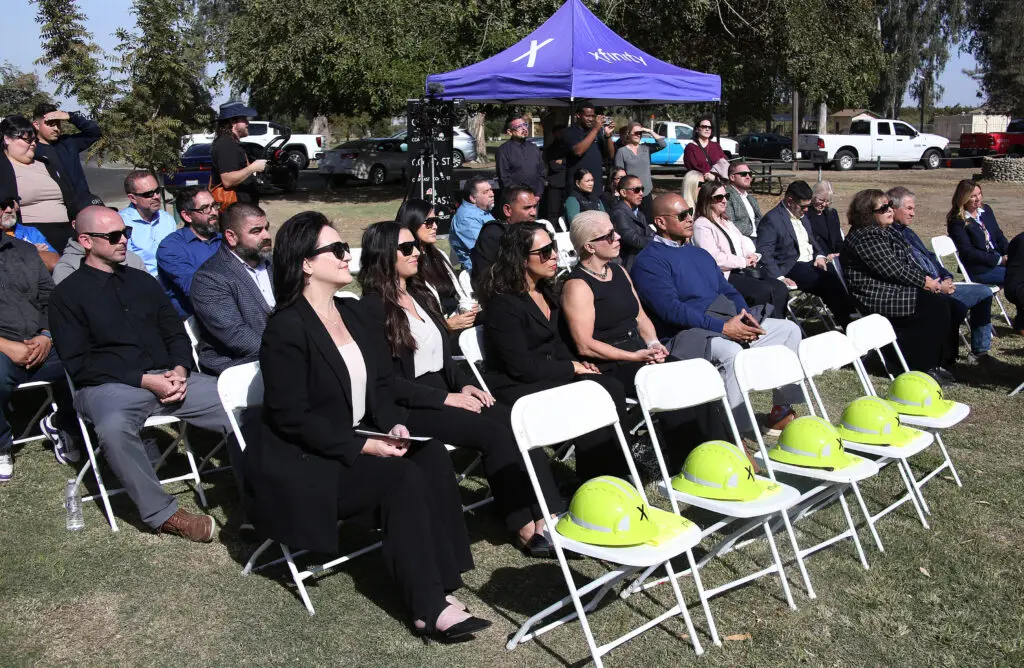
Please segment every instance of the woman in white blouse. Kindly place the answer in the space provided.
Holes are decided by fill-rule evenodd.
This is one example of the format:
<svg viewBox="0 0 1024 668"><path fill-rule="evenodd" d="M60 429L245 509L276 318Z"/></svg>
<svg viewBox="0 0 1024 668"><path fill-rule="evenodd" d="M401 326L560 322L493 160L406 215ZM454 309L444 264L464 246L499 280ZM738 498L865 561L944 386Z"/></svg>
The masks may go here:
<svg viewBox="0 0 1024 668"><path fill-rule="evenodd" d="M360 280L363 290L362 303L371 315L384 324L385 342L394 363L393 390L398 404L408 409L406 425L413 435L434 437L450 445L478 451L496 503L519 547L532 557L552 557L553 548L542 533L544 521L511 429L511 410L506 406L496 403L492 395L475 386L470 379L454 362L443 319L434 296L419 274L421 246L411 231L397 222L379 222L368 227L363 235ZM554 509L563 507L544 452L537 451L534 461L545 495Z"/></svg>
<svg viewBox="0 0 1024 668"><path fill-rule="evenodd" d="M726 215L729 195L724 185L717 181L707 181L701 185L697 193L693 240L693 244L709 252L727 279L751 306L766 305L770 304L773 308L772 313L775 317L785 318L789 290L782 282L761 274L757 267L760 257L752 240L741 233Z"/></svg>

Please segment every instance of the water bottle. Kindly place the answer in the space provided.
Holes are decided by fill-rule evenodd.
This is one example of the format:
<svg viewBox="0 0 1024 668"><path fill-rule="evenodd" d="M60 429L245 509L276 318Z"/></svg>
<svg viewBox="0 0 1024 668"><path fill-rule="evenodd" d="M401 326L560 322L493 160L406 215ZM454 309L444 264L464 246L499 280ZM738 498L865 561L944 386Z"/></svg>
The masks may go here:
<svg viewBox="0 0 1024 668"><path fill-rule="evenodd" d="M66 486L65 499L65 507L67 511L67 519L66 526L67 530L76 531L84 528L84 519L82 509L82 500L79 486L76 483L76 479L69 479Z"/></svg>

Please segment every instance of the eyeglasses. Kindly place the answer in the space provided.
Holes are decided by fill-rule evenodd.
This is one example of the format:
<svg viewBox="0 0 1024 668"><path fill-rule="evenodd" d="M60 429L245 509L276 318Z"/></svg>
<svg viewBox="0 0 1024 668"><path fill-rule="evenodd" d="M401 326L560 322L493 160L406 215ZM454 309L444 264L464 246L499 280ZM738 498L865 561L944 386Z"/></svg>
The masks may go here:
<svg viewBox="0 0 1024 668"><path fill-rule="evenodd" d="M873 213L878 214L882 214L888 212L894 208L893 203L890 201L882 205L877 208L873 209Z"/></svg>
<svg viewBox="0 0 1024 668"><path fill-rule="evenodd" d="M509 129L512 130L526 129L528 127L526 123L523 123L519 124L513 124L509 126Z"/></svg>
<svg viewBox="0 0 1024 668"><path fill-rule="evenodd" d="M0 210L13 209L19 201L14 198L10 198L0 202Z"/></svg>
<svg viewBox="0 0 1024 668"><path fill-rule="evenodd" d="M37 133L34 131L28 131L20 134L11 136L13 140L14 139L19 139L23 141L28 144L31 144L37 142Z"/></svg>
<svg viewBox="0 0 1024 668"><path fill-rule="evenodd" d="M414 249L419 250L421 246L419 240L413 240L415 241L401 242L397 246L398 251L405 257L412 255Z"/></svg>
<svg viewBox="0 0 1024 668"><path fill-rule="evenodd" d="M312 258L325 253L331 253L339 260L344 260L345 256L350 254L350 247L348 243L339 241L315 249L306 257Z"/></svg>
<svg viewBox="0 0 1024 668"><path fill-rule="evenodd" d="M595 243L604 241L610 243L614 242L616 238L617 234L614 229L606 234L593 239L591 239L589 243Z"/></svg>
<svg viewBox="0 0 1024 668"><path fill-rule="evenodd" d="M557 248L556 243L552 242L538 249L529 251L529 255L537 255L541 262L548 262L557 252Z"/></svg>
<svg viewBox="0 0 1024 668"><path fill-rule="evenodd" d="M439 217L433 216L435 217L429 217L424 219L423 224L424 227L432 228L437 226L439 221Z"/></svg>
<svg viewBox="0 0 1024 668"><path fill-rule="evenodd" d="M161 188L158 188L142 192L134 193L127 193L130 195L140 198L150 198L161 192Z"/></svg>
<svg viewBox="0 0 1024 668"><path fill-rule="evenodd" d="M133 228L127 227L121 229L105 233L87 232L80 233L80 234L91 237L104 239L109 243L113 245L119 243L123 235L126 241L132 237Z"/></svg>
<svg viewBox="0 0 1024 668"><path fill-rule="evenodd" d="M190 208L185 210L191 212L198 212L207 215L221 210L222 206L220 202L214 202L200 207ZM145 196L147 195L141 194L138 196Z"/></svg>
<svg viewBox="0 0 1024 668"><path fill-rule="evenodd" d="M642 186L635 186L637 187L625 188L621 189L623 190L634 193L639 194L640 194L644 192L644 187Z"/></svg>
<svg viewBox="0 0 1024 668"><path fill-rule="evenodd" d="M730 194L728 192L720 194L716 194L711 197L712 201L716 203L720 203L724 201L728 201L730 198Z"/></svg>
<svg viewBox="0 0 1024 668"><path fill-rule="evenodd" d="M707 129L713 129L713 126L708 124L702 124L698 126L698 129L702 129L700 130Z"/></svg>
<svg viewBox="0 0 1024 668"><path fill-rule="evenodd" d="M752 173L751 171L736 171L738 172L734 172L734 175L742 177L750 177Z"/></svg>

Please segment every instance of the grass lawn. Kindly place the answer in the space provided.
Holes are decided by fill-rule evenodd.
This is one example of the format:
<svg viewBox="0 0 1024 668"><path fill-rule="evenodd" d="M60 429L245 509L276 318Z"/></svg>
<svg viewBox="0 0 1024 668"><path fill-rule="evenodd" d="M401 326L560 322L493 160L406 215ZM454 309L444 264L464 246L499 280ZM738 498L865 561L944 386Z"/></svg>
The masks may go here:
<svg viewBox="0 0 1024 668"><path fill-rule="evenodd" d="M236 537L238 501L231 473L212 474L205 485L211 510L222 530L211 546L144 532L126 498L114 497L121 531L111 532L98 505L86 503L84 531L66 532L61 492L71 470L56 465L49 451L34 442L17 451L15 479L0 486L0 662L4 665L162 665L535 666L582 665L590 660L579 626L571 622L509 653L504 644L522 621L566 593L556 562L529 560L509 545L500 523L486 506L466 516L477 564L460 596L475 612L496 622L474 642L452 646L426 645L410 634L405 612L376 552L307 582L317 615L309 618L282 569L243 578L238 573L255 546ZM971 416L944 436L965 487L957 488L946 473L925 487L933 530L924 530L909 504L888 516L877 526L886 550L879 554L866 530L859 532L872 568L863 570L848 540L812 556L806 563L819 598L808 601L795 566L788 569L798 611L786 608L777 579L765 578L710 602L724 646L712 647L691 580L682 587L707 654L696 660L677 618L614 650L605 660L614 666L964 666L1024 666L1024 563L1022 559L1024 455L1019 446L1024 398L1005 396L1023 377L1024 342L999 319L991 364L962 363L956 371L962 379L947 395L972 406ZM392 217L399 203L392 190L353 187L338 193L266 202L274 224L305 208L317 208L338 220L344 238L354 242L367 223ZM920 236L938 234L954 183L969 171L833 173L840 212L856 189L904 183L919 193ZM664 586L625 601L610 596L591 618L599 644L671 604L671 590ZM701 573L707 588L769 562L763 540L711 564ZM1008 236L1024 230L1019 186L989 186L984 191ZM834 420L860 387L851 371L828 374L820 385ZM797 524L798 536L804 546L837 532L844 520L834 505ZM890 468L862 485L868 505L876 511L902 491L898 474ZM934 445L914 461L919 476L942 461ZM170 486L184 506L195 511L196 499L185 485ZM581 575L595 576L603 567L590 561L572 561L572 569ZM344 545L354 549L368 541L367 534L346 530ZM467 501L478 497L481 486L472 481L462 483ZM679 179L658 179L659 189L678 189ZM778 540L784 558L790 558L788 542ZM21 398L21 414L32 407Z"/></svg>

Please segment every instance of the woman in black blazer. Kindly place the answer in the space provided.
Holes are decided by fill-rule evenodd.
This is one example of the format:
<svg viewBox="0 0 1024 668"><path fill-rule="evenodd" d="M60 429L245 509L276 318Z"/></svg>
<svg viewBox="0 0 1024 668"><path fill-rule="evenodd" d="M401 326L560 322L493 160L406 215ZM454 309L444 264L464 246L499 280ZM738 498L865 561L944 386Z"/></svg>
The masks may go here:
<svg viewBox="0 0 1024 668"><path fill-rule="evenodd" d="M408 409L407 426L413 434L434 437L454 446L472 449L481 453L484 470L509 531L516 534L518 546L530 556L547 557L553 556L553 547L543 535L544 521L511 428L511 410L475 385L455 364L443 320L431 291L419 275L419 260L423 257L420 243L407 228L396 222L379 222L367 228L362 238L362 264L360 279L364 293L362 301L383 328L395 367L394 389L397 402ZM539 450L532 452L535 468L555 512L565 509L552 477L547 455Z"/></svg>
<svg viewBox="0 0 1024 668"><path fill-rule="evenodd" d="M509 225L502 238L497 259L481 286L481 295L486 315L484 321L489 372L486 377L488 385L500 401L511 404L522 396L581 380L592 380L602 385L614 399L621 420L625 413L625 391L621 382L610 375L603 375L593 363L579 360L570 352L559 331L559 305L549 286L557 271L557 250L552 237L544 226L534 223ZM622 475L626 467L613 429L609 427L575 440L578 477L583 480L606 474Z"/></svg>
<svg viewBox="0 0 1024 668"><path fill-rule="evenodd" d="M953 195L951 208L947 215L947 233L954 242L961 260L972 281L985 284L1002 286L1004 284L1009 243L999 226L991 207L982 207L982 188L974 181L965 179L959 182Z"/></svg>
<svg viewBox="0 0 1024 668"><path fill-rule="evenodd" d="M262 435L245 453L245 477L248 489L249 513L258 532L290 546L320 552L338 552L337 521L370 514L380 517L385 563L400 588L418 629L447 639L469 635L489 626L490 622L470 616L459 602L447 594L462 586L461 573L473 567L454 471L444 446L436 441L409 441L405 410L396 405L391 388L391 363L382 344L383 335L355 302L335 298L333 293L353 280L348 269L349 249L323 215L305 211L286 221L277 234L274 255L274 285L278 308L267 322L260 353L265 390ZM388 435L376 436L359 435L358 428Z"/></svg>

